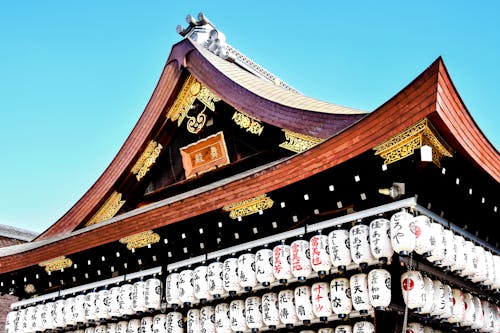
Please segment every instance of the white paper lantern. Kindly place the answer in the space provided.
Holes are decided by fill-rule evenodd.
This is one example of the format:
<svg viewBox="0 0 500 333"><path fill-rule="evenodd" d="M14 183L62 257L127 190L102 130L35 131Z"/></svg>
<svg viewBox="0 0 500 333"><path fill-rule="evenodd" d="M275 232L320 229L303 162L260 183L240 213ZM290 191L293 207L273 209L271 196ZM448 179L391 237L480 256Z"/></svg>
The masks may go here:
<svg viewBox="0 0 500 333"><path fill-rule="evenodd" d="M134 283L133 286L132 301L133 299L133 308L134 312L141 314L147 311L146 303L145 286L145 282L141 280Z"/></svg>
<svg viewBox="0 0 500 333"><path fill-rule="evenodd" d="M256 275L257 281L266 287L275 281L275 278L273 272L273 250L265 248L257 251L255 257Z"/></svg>
<svg viewBox="0 0 500 333"><path fill-rule="evenodd" d="M294 292L290 289L286 289L280 291L278 295L278 305L280 321L288 328L292 328L294 324L298 323L298 319L295 308Z"/></svg>
<svg viewBox="0 0 500 333"><path fill-rule="evenodd" d="M36 306L35 315L35 325L34 327L35 331L41 332L45 330L46 330L47 321L46 316L46 310L47 304L39 304ZM79 318L84 318L84 312L83 307L85 302L85 298L84 295L79 295L83 297L83 301L81 304L79 311L81 313L81 317Z"/></svg>
<svg viewBox="0 0 500 333"><path fill-rule="evenodd" d="M117 324L116 329L116 333L127 333L128 325L128 321L119 321Z"/></svg>
<svg viewBox="0 0 500 333"><path fill-rule="evenodd" d="M130 319L128 323L127 333L140 333L140 319Z"/></svg>
<svg viewBox="0 0 500 333"><path fill-rule="evenodd" d="M35 309L37 309L33 306L30 306L26 308L26 311L24 317L23 331L26 333L30 333L33 332Z"/></svg>
<svg viewBox="0 0 500 333"><path fill-rule="evenodd" d="M193 280L194 296L203 303L208 300L213 298L212 297L209 292L208 281L207 276L208 270L208 266L197 266L193 271Z"/></svg>
<svg viewBox="0 0 500 333"><path fill-rule="evenodd" d="M231 327L230 311L230 307L228 303L220 303L215 306L215 316L216 332L219 333L228 333L232 332Z"/></svg>
<svg viewBox="0 0 500 333"><path fill-rule="evenodd" d="M419 215L414 218L415 230L415 252L425 257L430 256L431 252L434 248L436 244L436 240L433 233L430 220L427 216L423 215Z"/></svg>
<svg viewBox="0 0 500 333"><path fill-rule="evenodd" d="M112 322L110 322L106 324L106 333L117 333L117 324ZM144 330L140 333L153 333L152 330L147 330L142 329ZM79 332L81 330L75 330L75 333Z"/></svg>
<svg viewBox="0 0 500 333"><path fill-rule="evenodd" d="M444 312L441 316L441 318L446 319L450 318L452 316L453 312L453 294L452 290L450 286L446 284L443 284L444 292L444 301L445 303Z"/></svg>
<svg viewBox="0 0 500 333"><path fill-rule="evenodd" d="M193 281L193 270L189 269L181 270L179 277L179 291L180 289L179 298L180 302L186 305L190 305L195 302L194 290Z"/></svg>
<svg viewBox="0 0 500 333"><path fill-rule="evenodd" d="M95 327L90 326L90 327L85 328L84 333L95 333ZM125 331L119 332L117 330L117 333L124 333L124 332L126 333L126 328Z"/></svg>
<svg viewBox="0 0 500 333"><path fill-rule="evenodd" d="M460 276L467 278L471 277L474 274L475 270L474 266L474 262L476 259L475 252L475 248L474 244L470 241L465 241L465 247L464 251L465 255L465 266L459 273Z"/></svg>
<svg viewBox="0 0 500 333"><path fill-rule="evenodd" d="M330 299L330 287L329 283L325 282L318 282L311 285L312 303L314 315L324 322L327 321L328 317L332 315L333 311Z"/></svg>
<svg viewBox="0 0 500 333"><path fill-rule="evenodd" d="M462 291L458 289L454 288L452 290L452 295L453 299L452 304L452 315L448 318L448 322L453 323L462 323L465 317L465 303Z"/></svg>
<svg viewBox="0 0 500 333"><path fill-rule="evenodd" d="M166 322L167 332L172 333L183 333L184 329L183 322L183 318L181 313L179 312L169 312L167 315Z"/></svg>
<svg viewBox="0 0 500 333"><path fill-rule="evenodd" d="M272 292L270 293L263 294L262 299L262 308L263 322L269 329L274 330L280 323L279 319L278 298L278 294Z"/></svg>
<svg viewBox="0 0 500 333"><path fill-rule="evenodd" d="M44 329L47 330L51 330L56 328L54 320L55 306L55 302L51 301L47 303L44 309L45 313L44 318ZM85 306L84 304L84 308L85 310ZM85 320L86 322L86 317Z"/></svg>
<svg viewBox="0 0 500 333"><path fill-rule="evenodd" d="M153 317L153 332L155 333L166 332L167 330L167 315L165 314L158 314Z"/></svg>
<svg viewBox="0 0 500 333"><path fill-rule="evenodd" d="M310 246L308 241L302 239L298 239L291 243L290 247L291 269L292 275L298 279L298 281L304 281L309 278L312 272L311 262L310 257Z"/></svg>
<svg viewBox="0 0 500 333"><path fill-rule="evenodd" d="M433 280L426 276L423 277L424 281L424 284L425 302L421 309L419 313L424 314L431 314L433 311L435 306L434 299L434 285Z"/></svg>
<svg viewBox="0 0 500 333"><path fill-rule="evenodd" d="M496 315L494 312L493 308L489 302L485 300L481 300L481 303L484 315L483 319L484 323L483 328L482 326L482 331L487 332L494 332Z"/></svg>
<svg viewBox="0 0 500 333"><path fill-rule="evenodd" d="M6 318L5 327L5 332L8 333L14 333L15 331L15 321L17 317L17 311L11 311L7 314Z"/></svg>
<svg viewBox="0 0 500 333"><path fill-rule="evenodd" d="M236 295L240 290L239 278L238 273L238 258L229 258L224 261L223 268L223 282L224 290L232 296Z"/></svg>
<svg viewBox="0 0 500 333"><path fill-rule="evenodd" d="M406 333L424 333L424 327L421 323L413 322L409 322L407 326L407 328Z"/></svg>
<svg viewBox="0 0 500 333"><path fill-rule="evenodd" d="M54 319L56 329L57 328L63 328L65 325L64 309L65 305L65 300L63 299L57 299L55 303L55 309L53 317ZM92 318L95 319L95 318L96 317Z"/></svg>
<svg viewBox="0 0 500 333"><path fill-rule="evenodd" d="M352 304L350 286L349 280L346 278L336 278L331 281L330 286L330 296L332 305L332 309L334 313L338 315L339 318L344 318L348 316L352 310Z"/></svg>
<svg viewBox="0 0 500 333"><path fill-rule="evenodd" d="M454 235L455 262L451 267L452 271L460 273L461 271L465 269L467 262L466 246L466 242L464 238L460 235Z"/></svg>
<svg viewBox="0 0 500 333"><path fill-rule="evenodd" d="M119 286L115 286L109 289L108 298L108 302L107 309L109 317L113 319L120 317L120 304L119 306L120 290L121 290ZM75 303L76 303L78 296L75 299Z"/></svg>
<svg viewBox="0 0 500 333"><path fill-rule="evenodd" d="M310 253L312 269L317 272L320 277L330 272L332 265L329 252L328 239L328 235L319 234L314 236L310 240Z"/></svg>
<svg viewBox="0 0 500 333"><path fill-rule="evenodd" d="M245 317L245 302L242 300L233 300L230 304L230 311L229 313L231 325L231 330L234 332L242 332L246 331L248 327L247 328Z"/></svg>
<svg viewBox="0 0 500 333"><path fill-rule="evenodd" d="M74 321L78 324L80 325L86 322L85 315L85 296L84 294L80 294L75 296L74 301L74 307L73 311ZM43 324L43 319L42 322L42 327L46 325Z"/></svg>
<svg viewBox="0 0 500 333"><path fill-rule="evenodd" d="M375 259L372 255L369 242L369 227L363 224L359 224L354 226L350 230L349 234L350 244L350 248L352 261L362 267L366 267L371 262Z"/></svg>
<svg viewBox="0 0 500 333"><path fill-rule="evenodd" d="M148 278L145 283L145 307L150 311L161 310L161 280L154 278Z"/></svg>
<svg viewBox="0 0 500 333"><path fill-rule="evenodd" d="M475 311L474 322L471 326L471 328L477 330L482 329L482 328L484 324L484 314L481 301L478 297L474 296L473 295L474 311Z"/></svg>
<svg viewBox="0 0 500 333"><path fill-rule="evenodd" d="M493 289L500 289L500 256L496 255L494 255L493 258L493 262L495 271L495 275L494 282L492 286Z"/></svg>
<svg viewBox="0 0 500 333"><path fill-rule="evenodd" d="M360 322L356 322L353 326L353 333L374 333L375 329L373 323L366 321L358 321Z"/></svg>
<svg viewBox="0 0 500 333"><path fill-rule="evenodd" d="M394 251L402 255L407 255L415 249L416 239L415 235L414 220L413 216L405 211L401 211L392 215L390 220L391 224L391 243Z"/></svg>
<svg viewBox="0 0 500 333"><path fill-rule="evenodd" d="M134 314L133 303L133 285L129 283L127 283L120 286L119 305L119 311L121 316L126 318L127 317L133 314Z"/></svg>
<svg viewBox="0 0 500 333"><path fill-rule="evenodd" d="M251 296L253 297L248 297L245 301L245 315L246 323L247 327L251 329L252 332L257 332L263 327L262 306L261 297Z"/></svg>
<svg viewBox="0 0 500 333"><path fill-rule="evenodd" d="M454 235L452 231L448 229L444 229L443 232L444 238L443 238L445 249L445 255L440 264L441 267L449 267L451 268L455 263L455 250L454 239L455 241Z"/></svg>
<svg viewBox="0 0 500 333"><path fill-rule="evenodd" d="M368 291L370 303L374 308L379 310L383 309L389 305L391 301L391 275L387 270L383 269L372 269L368 274Z"/></svg>
<svg viewBox="0 0 500 333"><path fill-rule="evenodd" d="M474 323L474 319L475 313L473 296L469 293L464 293L463 296L464 300L465 310L464 317L462 322L462 326L472 326Z"/></svg>
<svg viewBox="0 0 500 333"><path fill-rule="evenodd" d="M186 324L187 329L187 333L196 333L201 332L200 311L199 309L189 309L187 313L187 326Z"/></svg>
<svg viewBox="0 0 500 333"><path fill-rule="evenodd" d="M141 327L140 332L143 333L153 333L153 317L147 316L141 318ZM109 324L108 325L109 327Z"/></svg>
<svg viewBox="0 0 500 333"><path fill-rule="evenodd" d="M215 319L215 307L213 306L205 306L201 308L200 312L201 332L204 333L214 333L216 332Z"/></svg>
<svg viewBox="0 0 500 333"><path fill-rule="evenodd" d="M101 321L105 321L110 318L108 311L107 305L109 302L109 291L106 289L102 289L97 292L96 303L96 317Z"/></svg>
<svg viewBox="0 0 500 333"><path fill-rule="evenodd" d="M421 273L417 271L412 271L410 272L404 272L401 277L401 282L402 294L405 302L408 308L417 310L418 312L425 304L425 297L426 299L423 277Z"/></svg>
<svg viewBox="0 0 500 333"><path fill-rule="evenodd" d="M31 331L34 332L41 331L43 322L42 320L42 316L44 309L44 304L39 304L32 306L33 308L33 312L31 316Z"/></svg>
<svg viewBox="0 0 500 333"><path fill-rule="evenodd" d="M17 312L17 317L15 318L14 329L15 332L24 332L24 328L26 313L27 310L25 309L19 309ZM63 320L61 317L61 321L63 322ZM61 313L62 315L62 310Z"/></svg>
<svg viewBox="0 0 500 333"><path fill-rule="evenodd" d="M311 288L305 284L304 286L300 286L296 287L294 291L295 305L295 311L297 315L297 318L305 324L309 324L314 317L313 307L311 300Z"/></svg>
<svg viewBox="0 0 500 333"><path fill-rule="evenodd" d="M287 282L292 276L291 272L290 251L290 246L285 244L281 244L273 247L273 273L275 277L279 282L283 284Z"/></svg>
<svg viewBox="0 0 500 333"><path fill-rule="evenodd" d="M208 291L213 297L217 299L221 297L225 292L224 288L223 273L223 262L216 261L209 264L207 270L207 275Z"/></svg>
<svg viewBox="0 0 500 333"><path fill-rule="evenodd" d="M370 222L369 229L369 240L371 253L374 258L383 262L387 262L392 258L393 252L390 235L390 221L384 218L378 218Z"/></svg>
<svg viewBox="0 0 500 333"><path fill-rule="evenodd" d="M444 297L445 297L444 285L438 280L433 280L433 300L434 306L431 312L432 317L433 316L440 317L445 311L446 301ZM425 286L424 284L424 288L425 290Z"/></svg>
<svg viewBox="0 0 500 333"><path fill-rule="evenodd" d="M318 329L317 333L333 333L335 332L333 328L327 327L323 327L319 329Z"/></svg>
<svg viewBox="0 0 500 333"><path fill-rule="evenodd" d="M494 327L493 332L500 332L500 306L496 304L492 303L490 303L493 309L494 317L495 317L494 322Z"/></svg>
<svg viewBox="0 0 500 333"><path fill-rule="evenodd" d="M471 279L472 282L476 283L485 281L487 278L488 271L486 265L486 256L485 251L483 247L479 245L476 245L475 248L476 260L475 267L475 271Z"/></svg>
<svg viewBox="0 0 500 333"><path fill-rule="evenodd" d="M495 268L493 260L493 256L491 252L489 251L485 251L486 267L487 277L483 283L485 285L490 287L493 285L495 278Z"/></svg>
<svg viewBox="0 0 500 333"><path fill-rule="evenodd" d="M349 231L344 229L337 229L329 233L328 237L329 243L330 257L333 267L335 267L340 271L345 271L346 267L351 264L352 261L350 249Z"/></svg>
<svg viewBox="0 0 500 333"><path fill-rule="evenodd" d="M350 280L351 296L353 308L358 311L362 314L366 314L369 310L373 309L370 303L368 288L368 281L367 274L363 273L355 274L355 275L351 276Z"/></svg>
<svg viewBox="0 0 500 333"><path fill-rule="evenodd" d="M350 325L340 325L335 328L335 333L352 333L352 326Z"/></svg>
<svg viewBox="0 0 500 333"><path fill-rule="evenodd" d="M100 324L95 327L95 333L106 333L107 328L105 324ZM132 332L135 333L140 331L138 330L134 331L129 331L132 333Z"/></svg>
<svg viewBox="0 0 500 333"><path fill-rule="evenodd" d="M176 272L173 272L168 275L166 279L165 286L166 302L168 307L174 307L178 306L182 304L179 298L180 296L180 289L179 284L180 278L180 274Z"/></svg>
<svg viewBox="0 0 500 333"><path fill-rule="evenodd" d="M246 291L250 291L257 286L258 281L257 280L255 268L255 254L251 253L244 253L238 257L238 277L239 285Z"/></svg>
<svg viewBox="0 0 500 333"><path fill-rule="evenodd" d="M444 241L443 226L440 224L435 222L431 222L431 231L435 239L435 244L434 248L430 251L430 256L426 257L427 261L434 263L435 265L439 265L445 256L445 246Z"/></svg>

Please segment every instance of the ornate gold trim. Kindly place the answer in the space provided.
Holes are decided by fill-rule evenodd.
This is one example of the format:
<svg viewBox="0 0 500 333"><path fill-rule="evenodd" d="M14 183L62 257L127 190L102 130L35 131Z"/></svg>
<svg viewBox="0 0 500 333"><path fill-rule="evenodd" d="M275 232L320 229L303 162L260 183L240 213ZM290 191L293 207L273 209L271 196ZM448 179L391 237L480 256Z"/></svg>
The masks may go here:
<svg viewBox="0 0 500 333"><path fill-rule="evenodd" d="M240 111L235 111L235 112L232 117L232 120L243 129L246 129L246 131L260 136L262 133L264 129L264 127L260 121Z"/></svg>
<svg viewBox="0 0 500 333"><path fill-rule="evenodd" d="M285 136L286 141L280 144L279 146L285 149L298 153L305 151L311 148L324 141L324 139L322 139L302 134L283 129Z"/></svg>
<svg viewBox="0 0 500 333"><path fill-rule="evenodd" d="M84 226L89 226L95 224L113 217L119 210L125 202L125 200L122 200L122 194L114 191L101 207Z"/></svg>
<svg viewBox="0 0 500 333"><path fill-rule="evenodd" d="M51 272L60 270L64 268L70 267L73 263L71 259L67 258L64 256L60 256L46 261L41 262L38 264L40 267L44 267L46 272Z"/></svg>
<svg viewBox="0 0 500 333"><path fill-rule="evenodd" d="M440 168L440 161L442 157L453 157L452 148L444 141L430 121L426 118L423 118L422 120L407 128L400 133L374 148L375 152L375 155L379 155L383 158L386 165L397 161L413 154L415 149L421 148L422 146L427 145L432 147L433 162Z"/></svg>
<svg viewBox="0 0 500 333"><path fill-rule="evenodd" d="M129 250L135 249L147 246L147 245L156 243L160 241L160 236L156 233L151 230L146 231L129 236L120 239L119 242L126 245Z"/></svg>
<svg viewBox="0 0 500 333"><path fill-rule="evenodd" d="M176 120L179 127L187 116L195 100L197 99L213 112L215 109L215 102L222 100L199 82L193 75L189 75L183 85L179 93L167 115L167 118L175 122Z"/></svg>
<svg viewBox="0 0 500 333"><path fill-rule="evenodd" d="M132 168L131 172L136 175L137 180L140 181L146 174L150 169L153 164L154 164L162 149L162 145L152 140L148 145L135 164Z"/></svg>
<svg viewBox="0 0 500 333"><path fill-rule="evenodd" d="M274 202L271 198L267 197L267 194L263 194L258 196L225 206L223 208L224 211L230 212L229 216L233 219L240 217L247 216L258 212L272 207Z"/></svg>

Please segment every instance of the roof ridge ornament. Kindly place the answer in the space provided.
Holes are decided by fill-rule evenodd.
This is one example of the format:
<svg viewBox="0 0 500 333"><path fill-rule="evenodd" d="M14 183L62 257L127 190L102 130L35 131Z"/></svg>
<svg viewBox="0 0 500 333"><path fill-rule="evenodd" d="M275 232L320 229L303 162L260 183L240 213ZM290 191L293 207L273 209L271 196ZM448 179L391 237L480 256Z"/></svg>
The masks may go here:
<svg viewBox="0 0 500 333"><path fill-rule="evenodd" d="M251 60L226 42L226 36L211 23L204 14L200 12L195 20L192 15L187 15L186 20L188 25L185 29L179 24L176 29L179 34L185 38L188 38L214 54L225 60L231 61L249 72L281 88L297 93L299 92L265 69Z"/></svg>

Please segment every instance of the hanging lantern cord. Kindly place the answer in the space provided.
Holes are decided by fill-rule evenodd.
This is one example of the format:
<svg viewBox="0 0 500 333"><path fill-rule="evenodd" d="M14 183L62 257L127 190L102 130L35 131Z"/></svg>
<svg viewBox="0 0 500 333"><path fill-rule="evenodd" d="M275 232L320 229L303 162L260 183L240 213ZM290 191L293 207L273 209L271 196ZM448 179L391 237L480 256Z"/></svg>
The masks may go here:
<svg viewBox="0 0 500 333"><path fill-rule="evenodd" d="M407 301L405 305L404 315L403 322L402 333L406 333L408 316L408 307L407 303L409 302L409 292L410 288L406 288L406 299ZM408 279L412 278L411 277L411 273L413 270L413 252L409 252L409 260L407 264Z"/></svg>

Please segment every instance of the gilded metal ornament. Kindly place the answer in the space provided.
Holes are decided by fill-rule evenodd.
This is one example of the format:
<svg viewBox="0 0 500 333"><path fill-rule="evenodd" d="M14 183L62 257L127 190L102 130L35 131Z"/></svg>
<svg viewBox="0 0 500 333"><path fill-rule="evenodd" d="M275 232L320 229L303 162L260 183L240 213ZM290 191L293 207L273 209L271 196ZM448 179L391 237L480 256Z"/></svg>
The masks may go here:
<svg viewBox="0 0 500 333"><path fill-rule="evenodd" d="M229 216L233 219L240 217L251 215L272 207L274 202L269 196L268 198L266 193L258 196L225 206L224 205L223 210L229 212Z"/></svg>
<svg viewBox="0 0 500 333"><path fill-rule="evenodd" d="M298 153L300 153L309 149L324 141L324 139L322 139L302 134L283 129L285 136L286 141L280 144L279 146L285 149Z"/></svg>
<svg viewBox="0 0 500 333"><path fill-rule="evenodd" d="M136 175L137 180L140 181L146 174L150 169L153 164L154 164L162 149L162 145L154 141L150 141L150 142L133 167L132 166L131 172Z"/></svg>
<svg viewBox="0 0 500 333"><path fill-rule="evenodd" d="M101 207L84 226L89 226L111 218L115 216L115 215L123 205L125 202L125 200L122 200L122 194L114 191Z"/></svg>
<svg viewBox="0 0 500 333"><path fill-rule="evenodd" d="M440 162L443 157L453 157L452 149L442 138L432 124L426 117L398 134L374 148L375 152L375 155L380 155L384 160L384 164L388 164L393 163L406 157L414 154L415 149L418 149L425 145L432 147L432 157L433 163L440 167Z"/></svg>
<svg viewBox="0 0 500 333"><path fill-rule="evenodd" d="M232 115L232 120L243 129L246 129L246 131L260 136L262 133L264 129L264 127L260 121L255 118L252 117L239 111L237 111Z"/></svg>
<svg viewBox="0 0 500 333"><path fill-rule="evenodd" d="M38 264L40 267L44 267L46 272L51 272L60 270L69 267L73 264L72 260L64 256L60 256L46 261L41 262Z"/></svg>
<svg viewBox="0 0 500 333"><path fill-rule="evenodd" d="M215 102L220 101L220 98L214 94L200 83L193 75L189 75L183 85L179 93L167 115L167 118L175 122L176 120L179 128L186 117L193 118L187 114L193 107L193 103L197 100L204 104L209 109L213 111L215 110ZM193 129L192 125L198 122L195 118L195 122L191 124L191 131ZM202 126L206 123L203 121ZM187 130L190 130L189 126Z"/></svg>
<svg viewBox="0 0 500 333"><path fill-rule="evenodd" d="M145 246L156 243L160 241L160 236L151 230L146 231L129 236L120 239L119 242L126 245L129 250L145 247Z"/></svg>

